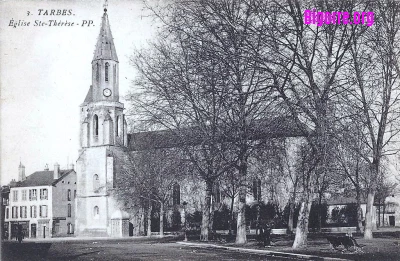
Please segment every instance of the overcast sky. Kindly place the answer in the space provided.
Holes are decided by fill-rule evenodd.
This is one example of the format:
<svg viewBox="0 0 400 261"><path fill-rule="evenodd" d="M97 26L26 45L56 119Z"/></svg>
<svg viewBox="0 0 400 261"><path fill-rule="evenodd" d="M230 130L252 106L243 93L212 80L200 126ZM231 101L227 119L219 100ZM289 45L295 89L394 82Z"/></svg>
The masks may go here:
<svg viewBox="0 0 400 261"><path fill-rule="evenodd" d="M65 169L68 162L75 164L78 156L79 142L79 105L83 102L91 83L91 64L103 13L103 0L85 1L81 0L69 1L2 1L0 3L0 40L1 126L1 184L5 186L12 178L17 179L20 159L26 168L26 175L44 169L45 164L49 164L51 171L56 161ZM134 69L129 63L129 58L135 49L145 46L154 33L155 27L144 11L140 0L123 1L110 0L108 6L108 14L120 65L120 96L126 95L132 84ZM51 19L74 22L80 24L85 20L93 20L94 26L89 27L74 26L70 27L43 27L33 26L36 20L46 22ZM72 9L73 16L39 16L39 9L47 10L56 9ZM16 22L30 22L30 26L21 26L16 28L9 26L11 18Z"/></svg>
<svg viewBox="0 0 400 261"><path fill-rule="evenodd" d="M13 1L9 0L0 0L0 54L1 120L0 124L1 168L1 185L7 184L12 178L17 179L20 159L26 168L26 175L42 169L48 163L51 170L56 161L65 169L68 163L75 163L78 157L79 143L79 105L83 102L91 83L91 63L98 34L100 29L104 0L50 0L46 1L34 0ZM147 41L154 37L156 27L148 16L149 12L144 10L140 0L109 0L108 13L120 66L120 96L126 95L134 77L134 69L129 63L129 58L135 49L145 47ZM93 20L94 26L88 27L77 26L69 27L43 27L33 26L36 20L46 22L51 19L82 24L83 20ZM49 16L39 15L39 9L48 10L48 14L53 9L63 9L72 10L72 16ZM30 22L30 26L9 27L11 19L20 24ZM397 158L391 168L393 172L395 164L400 171ZM164 0L148 0L153 4Z"/></svg>

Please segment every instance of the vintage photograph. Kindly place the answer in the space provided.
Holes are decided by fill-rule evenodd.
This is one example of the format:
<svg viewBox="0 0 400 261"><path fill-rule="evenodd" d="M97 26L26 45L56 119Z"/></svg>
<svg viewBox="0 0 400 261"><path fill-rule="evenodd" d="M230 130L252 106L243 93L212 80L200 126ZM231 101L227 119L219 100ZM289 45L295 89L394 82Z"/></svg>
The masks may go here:
<svg viewBox="0 0 400 261"><path fill-rule="evenodd" d="M400 2L392 0L357 1L305 0L4 0L0 2L0 80L1 260L357 260L398 260L400 242Z"/></svg>

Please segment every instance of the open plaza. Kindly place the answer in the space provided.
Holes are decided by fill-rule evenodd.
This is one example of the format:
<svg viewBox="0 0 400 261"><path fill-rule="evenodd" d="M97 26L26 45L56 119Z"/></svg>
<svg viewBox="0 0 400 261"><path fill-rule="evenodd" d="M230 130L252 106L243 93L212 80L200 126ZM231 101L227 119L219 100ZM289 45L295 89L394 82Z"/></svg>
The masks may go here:
<svg viewBox="0 0 400 261"><path fill-rule="evenodd" d="M316 233L310 234L307 249L295 250L290 247L294 238L287 236L272 236L272 246L267 248L260 245L254 237L250 237L247 244L238 246L233 242L217 240L211 240L207 243L200 242L197 236L188 237L188 241L184 241L184 235L168 235L161 239L156 235L150 237L137 237L113 239L107 238L76 238L26 239L21 244L16 241L7 241L2 243L2 260L6 261L33 260L105 260L211 260L322 260L341 261L346 260L391 261L398 260L398 254L400 250L400 229L382 229L374 234L375 239L365 240L359 235L353 235L362 248L358 253L351 248L346 252L342 247L334 251L326 239L327 234Z"/></svg>

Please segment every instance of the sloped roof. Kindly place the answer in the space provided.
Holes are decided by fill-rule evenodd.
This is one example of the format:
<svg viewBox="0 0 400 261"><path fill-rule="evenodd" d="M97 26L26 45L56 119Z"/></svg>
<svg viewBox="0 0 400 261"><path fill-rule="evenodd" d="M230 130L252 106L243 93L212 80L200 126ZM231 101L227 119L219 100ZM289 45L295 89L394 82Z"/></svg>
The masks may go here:
<svg viewBox="0 0 400 261"><path fill-rule="evenodd" d="M205 131L200 130L198 127L191 127L177 131L171 130L164 130L134 133L129 135L128 138L129 145L128 146L129 150L133 151L137 151L149 149L166 148L178 147L185 145L197 145L203 142L207 142L208 137L205 135ZM249 126L248 135L248 139L255 140L284 137L300 137L305 135L290 117L276 117L276 118L266 119L256 121L252 126ZM220 137L215 137L222 142L233 142L238 139L237 137L237 130L229 130L230 134L228 135L220 134Z"/></svg>
<svg viewBox="0 0 400 261"><path fill-rule="evenodd" d="M60 170L60 178L56 179L54 179L54 171L38 171L26 177L25 181L20 181L16 183L14 187L24 187L39 186L54 185L57 183L69 174L75 172L72 168L67 170Z"/></svg>
<svg viewBox="0 0 400 261"><path fill-rule="evenodd" d="M337 195L335 195L328 199L326 199L327 206L328 205L342 205L355 204L357 203L356 198L355 196ZM367 204L367 198L366 194L362 193L361 192L360 200L361 204ZM375 200L374 205L378 205L379 203L377 198L375 196Z"/></svg>
<svg viewBox="0 0 400 261"><path fill-rule="evenodd" d="M84 101L84 103L89 103L93 101L93 90L92 92L93 87L91 84L88 92Z"/></svg>
<svg viewBox="0 0 400 261"><path fill-rule="evenodd" d="M105 10L102 19L102 23L95 50L94 54L93 61L98 60L104 60L104 59L117 61L118 63L118 59L111 31L107 13L106 8Z"/></svg>
<svg viewBox="0 0 400 261"><path fill-rule="evenodd" d="M356 198L354 197L348 197L340 195L341 196L335 196L330 198L326 200L327 205L346 205L350 204L357 203ZM366 198L363 196L361 196L361 204L366 204Z"/></svg>
<svg viewBox="0 0 400 261"><path fill-rule="evenodd" d="M127 212L119 210L117 210L111 215L111 219L129 219L130 217L130 216Z"/></svg>

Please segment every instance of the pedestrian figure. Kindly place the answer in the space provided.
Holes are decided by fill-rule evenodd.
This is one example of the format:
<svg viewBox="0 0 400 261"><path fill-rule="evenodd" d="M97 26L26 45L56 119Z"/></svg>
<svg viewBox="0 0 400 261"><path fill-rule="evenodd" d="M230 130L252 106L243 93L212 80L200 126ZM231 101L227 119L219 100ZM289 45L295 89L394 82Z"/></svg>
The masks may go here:
<svg viewBox="0 0 400 261"><path fill-rule="evenodd" d="M269 225L267 224L265 225L264 234L264 247L270 247L271 243L271 229Z"/></svg>
<svg viewBox="0 0 400 261"><path fill-rule="evenodd" d="M22 243L23 235L22 226L19 226L18 228L17 235L17 239L19 243Z"/></svg>
<svg viewBox="0 0 400 261"><path fill-rule="evenodd" d="M264 235L263 228L260 224L259 229L258 242L261 243L264 239Z"/></svg>

